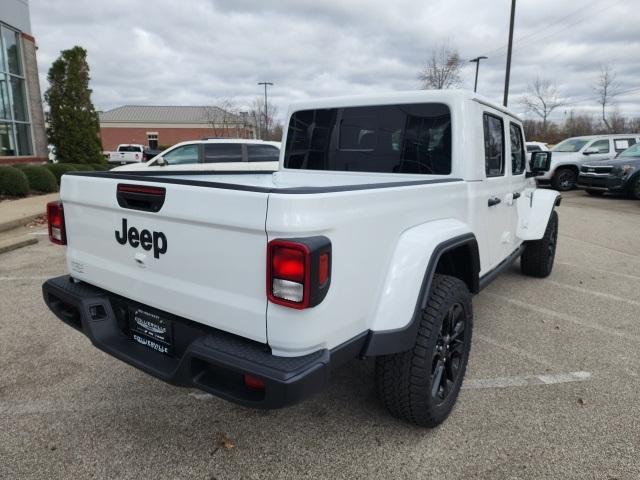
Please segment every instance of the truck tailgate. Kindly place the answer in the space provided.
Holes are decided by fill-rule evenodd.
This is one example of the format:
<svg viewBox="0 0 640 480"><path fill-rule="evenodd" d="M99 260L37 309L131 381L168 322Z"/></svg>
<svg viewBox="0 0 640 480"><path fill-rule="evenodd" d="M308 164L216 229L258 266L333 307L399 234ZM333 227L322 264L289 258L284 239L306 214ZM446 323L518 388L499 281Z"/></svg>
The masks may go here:
<svg viewBox="0 0 640 480"><path fill-rule="evenodd" d="M64 205L68 247L67 259L69 271L73 277L146 305L266 344L266 242L265 223L268 193L260 192L134 180L66 175L62 179L61 198ZM128 186L163 187L166 191L162 207L156 212L133 209L121 206L117 199L118 184Z"/></svg>

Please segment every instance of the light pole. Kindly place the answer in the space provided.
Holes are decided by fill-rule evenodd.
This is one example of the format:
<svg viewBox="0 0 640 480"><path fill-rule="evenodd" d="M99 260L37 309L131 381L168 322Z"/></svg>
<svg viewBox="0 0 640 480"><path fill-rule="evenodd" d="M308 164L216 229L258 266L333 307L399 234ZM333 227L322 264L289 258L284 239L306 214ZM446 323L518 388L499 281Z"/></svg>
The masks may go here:
<svg viewBox="0 0 640 480"><path fill-rule="evenodd" d="M481 59L488 59L488 57L484 56L479 56L475 58L470 60L470 62L476 63L475 81L474 84L474 94L477 90L478 76L479 67Z"/></svg>
<svg viewBox="0 0 640 480"><path fill-rule="evenodd" d="M510 23L509 36L507 58L504 93L503 104L506 108L508 103L508 98L510 75L511 63L512 49L513 39L514 21L516 2L516 0L512 0L511 6Z"/></svg>
<svg viewBox="0 0 640 480"><path fill-rule="evenodd" d="M270 82L259 82L258 85L264 85L264 105L265 127L264 131L265 130L264 134L260 135L263 137L268 135L268 104L267 87L269 86L273 86L274 84Z"/></svg>

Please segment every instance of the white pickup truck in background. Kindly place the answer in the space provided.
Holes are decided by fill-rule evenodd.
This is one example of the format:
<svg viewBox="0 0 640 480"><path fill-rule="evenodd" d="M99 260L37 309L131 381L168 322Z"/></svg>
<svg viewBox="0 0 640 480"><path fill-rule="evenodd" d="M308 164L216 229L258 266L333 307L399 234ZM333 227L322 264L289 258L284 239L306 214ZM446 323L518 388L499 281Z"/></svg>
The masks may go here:
<svg viewBox="0 0 640 480"><path fill-rule="evenodd" d="M145 146L140 144L119 144L115 152L110 152L108 160L111 163L123 164L127 163L140 163L146 161L145 154Z"/></svg>
<svg viewBox="0 0 640 480"><path fill-rule="evenodd" d="M195 387L249 407L275 408L293 404L327 386L333 368L351 359L375 357L375 379L380 400L394 416L431 428L444 420L452 409L462 383L470 350L473 321L472 297L519 257L522 273L542 278L552 272L557 237L559 193L537 188L533 177L550 168L551 152L534 152L528 169L521 120L509 111L473 93L462 91L424 91L310 101L292 105L277 173L147 172L72 172L62 177L61 200L48 205L50 239L66 246L69 275L50 279L43 286L44 301L61 320L85 334L98 349L172 384Z"/></svg>

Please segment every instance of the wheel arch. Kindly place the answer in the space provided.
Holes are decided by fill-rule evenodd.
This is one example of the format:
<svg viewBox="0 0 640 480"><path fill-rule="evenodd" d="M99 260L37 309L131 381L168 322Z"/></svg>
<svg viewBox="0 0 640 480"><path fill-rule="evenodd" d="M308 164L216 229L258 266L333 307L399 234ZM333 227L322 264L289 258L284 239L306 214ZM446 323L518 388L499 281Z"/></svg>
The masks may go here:
<svg viewBox="0 0 640 480"><path fill-rule="evenodd" d="M480 258L477 240L473 232L464 223L454 220L440 220L415 227L404 233L399 241L390 266L380 299L371 322L369 336L363 351L364 356L374 356L390 354L405 351L412 347L415 341L421 313L428 299L434 275L438 273L454 276L461 279L472 293L477 293L479 289Z"/></svg>

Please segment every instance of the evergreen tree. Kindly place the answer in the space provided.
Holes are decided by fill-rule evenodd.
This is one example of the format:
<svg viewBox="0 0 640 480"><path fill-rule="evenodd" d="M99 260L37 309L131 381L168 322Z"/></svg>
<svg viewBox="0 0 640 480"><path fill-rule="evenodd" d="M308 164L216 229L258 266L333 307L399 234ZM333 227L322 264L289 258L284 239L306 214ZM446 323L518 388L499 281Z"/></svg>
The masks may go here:
<svg viewBox="0 0 640 480"><path fill-rule="evenodd" d="M49 106L49 111L47 115L48 125L47 131L49 142L55 146L57 157L60 162L73 163L100 163L104 162L99 134L99 123L97 114L91 100L92 91L89 87L89 67L86 59L87 53L85 49L77 46L70 49L62 51L60 57L54 61L48 73L49 87L45 93L45 100Z"/></svg>

